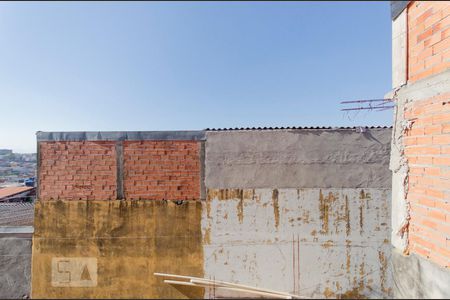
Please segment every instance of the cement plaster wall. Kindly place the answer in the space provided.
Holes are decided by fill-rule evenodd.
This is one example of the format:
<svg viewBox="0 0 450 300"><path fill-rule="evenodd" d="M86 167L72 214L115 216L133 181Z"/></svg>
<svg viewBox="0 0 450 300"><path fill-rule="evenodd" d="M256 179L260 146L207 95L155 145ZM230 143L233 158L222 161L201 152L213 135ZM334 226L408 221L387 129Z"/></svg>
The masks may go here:
<svg viewBox="0 0 450 300"><path fill-rule="evenodd" d="M309 297L323 298L386 297L391 295L392 287L391 273L388 264L390 257L389 225L390 217L390 189L293 189L231 189L225 190L209 189L207 201L204 205L202 223L204 262L204 272L206 277L235 282L289 292Z"/></svg>
<svg viewBox="0 0 450 300"><path fill-rule="evenodd" d="M184 298L188 297L201 298L205 292L201 289L182 291L163 283L162 279L152 275L155 271L203 277L203 267L202 240L200 223L202 206L198 201L191 201L178 205L170 201L94 201L37 201L35 208L35 232L33 237L32 284L32 298ZM90 281L82 281L88 285L81 287L70 285L81 283L76 277L77 269L64 269L63 273L70 273L71 277L60 280L58 276L62 273L55 269L53 259L87 258L97 262L93 267L96 272L92 272L91 265L88 265ZM91 283L95 276L95 283Z"/></svg>
<svg viewBox="0 0 450 300"><path fill-rule="evenodd" d="M31 252L32 246L31 235L28 237L11 237L11 234L0 234L0 299L21 299L25 296L30 296L31 271Z"/></svg>
<svg viewBox="0 0 450 300"><path fill-rule="evenodd" d="M394 298L417 299L422 299L426 298L437 299L450 299L450 274L449 270L438 266L434 263L413 254L406 256L396 249L392 251L392 265L394 284Z"/></svg>
<svg viewBox="0 0 450 300"><path fill-rule="evenodd" d="M317 129L207 132L205 168L205 185L207 189L207 200L203 208L202 229L204 241L204 276L280 290L305 296L322 298L387 297L392 294L391 273L388 263L390 256L390 220L391 174L388 167L389 160L391 129L383 128L358 132L354 129Z"/></svg>
<svg viewBox="0 0 450 300"><path fill-rule="evenodd" d="M279 130L207 132L205 178L207 188L346 188L391 188L391 174L387 167L389 160L391 129L371 129L363 133L358 133L355 129L325 130L316 129L312 130L302 129L298 130Z"/></svg>

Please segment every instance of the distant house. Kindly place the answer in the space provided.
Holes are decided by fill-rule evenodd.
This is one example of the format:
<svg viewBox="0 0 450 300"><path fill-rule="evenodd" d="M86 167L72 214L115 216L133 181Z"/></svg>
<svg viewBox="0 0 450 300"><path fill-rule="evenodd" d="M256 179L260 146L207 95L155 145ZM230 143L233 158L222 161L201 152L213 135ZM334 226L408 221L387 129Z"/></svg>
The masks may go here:
<svg viewBox="0 0 450 300"><path fill-rule="evenodd" d="M0 191L0 202L19 202L27 200L30 197L34 197L35 195L35 189L34 187L24 186L20 186L18 187L9 187L1 188Z"/></svg>
<svg viewBox="0 0 450 300"><path fill-rule="evenodd" d="M13 151L9 149L0 149L0 155L9 155L13 153Z"/></svg>

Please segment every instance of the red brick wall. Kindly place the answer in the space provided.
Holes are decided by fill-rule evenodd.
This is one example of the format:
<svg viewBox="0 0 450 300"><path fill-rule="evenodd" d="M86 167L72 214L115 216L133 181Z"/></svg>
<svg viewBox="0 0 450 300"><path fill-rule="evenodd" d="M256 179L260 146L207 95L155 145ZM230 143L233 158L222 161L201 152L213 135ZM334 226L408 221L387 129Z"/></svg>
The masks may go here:
<svg viewBox="0 0 450 300"><path fill-rule="evenodd" d="M408 7L407 15L408 37L408 81L413 82L438 73L442 72L450 67L450 1L414 1Z"/></svg>
<svg viewBox="0 0 450 300"><path fill-rule="evenodd" d="M115 143L102 141L95 142L91 141L85 141L81 142L39 142L40 149L39 186L39 198L43 200L54 199L77 200L85 200L89 199L94 200L107 200L116 198L116 168Z"/></svg>
<svg viewBox="0 0 450 300"><path fill-rule="evenodd" d="M193 141L124 141L124 191L126 199L188 200L200 198L200 143Z"/></svg>
<svg viewBox="0 0 450 300"><path fill-rule="evenodd" d="M425 99L420 99L406 104L405 118L413 122L411 129L407 131L404 139L405 153L409 166L409 185L407 199L411 205L410 238L410 250L414 252L429 258L443 266L450 267L450 139L450 92L448 93Z"/></svg>
<svg viewBox="0 0 450 300"><path fill-rule="evenodd" d="M410 212L409 241L410 251L432 260L441 266L450 267L450 116L450 88L449 92L424 99L419 99L406 103L404 118L412 123L411 129L406 131L403 141L405 146L405 155L408 161L409 170L407 194L407 200L410 205ZM450 2L424 1L414 1L408 5L407 12L408 52L408 84L445 71L450 67Z"/></svg>
<svg viewBox="0 0 450 300"><path fill-rule="evenodd" d="M125 199L166 200L185 200L200 199L200 143L195 141L123 141L123 186ZM96 141L85 141L81 142L40 142L39 195L40 200L58 199L73 200L109 200L117 198L117 160L115 146L117 142Z"/></svg>

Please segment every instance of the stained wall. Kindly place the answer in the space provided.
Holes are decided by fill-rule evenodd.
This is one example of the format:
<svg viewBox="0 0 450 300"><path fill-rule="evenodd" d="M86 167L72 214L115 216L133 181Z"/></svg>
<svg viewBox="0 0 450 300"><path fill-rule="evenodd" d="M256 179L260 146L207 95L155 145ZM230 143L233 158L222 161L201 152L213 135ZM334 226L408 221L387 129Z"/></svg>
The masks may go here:
<svg viewBox="0 0 450 300"><path fill-rule="evenodd" d="M281 290L309 297L321 298L388 297L392 292L391 270L389 264L390 254L390 186L391 176L388 168L391 130L386 128L358 132L354 129L338 130L283 130L207 132L205 167L207 195L202 221L205 276L220 278L227 281L247 283L251 285Z"/></svg>
<svg viewBox="0 0 450 300"><path fill-rule="evenodd" d="M40 147L49 153L40 153L39 166L39 192L51 191L52 195L43 193L36 206L32 269L32 298L158 298L211 297L224 296L215 290L189 287L181 288L166 284L152 274L158 272L204 277L273 289L305 296L321 298L386 297L391 294L390 249L390 173L388 169L391 128L339 128L334 129L310 129L205 131L190 139L185 134L167 133L162 137L154 132L141 140L135 139L135 133L114 133L91 135L73 133L41 134ZM74 192L73 185L96 186L97 166L107 166L111 177L104 191L88 190L81 196ZM91 164L92 146L108 146L104 165L101 157ZM58 172L56 179L66 181L49 190L44 188L53 170ZM73 171L86 171L87 176L78 183L76 177L69 177ZM58 164L70 164L77 159L83 161L76 168L61 168ZM81 154L74 154L68 148L74 145ZM100 199L105 192L113 196ZM72 278L63 278L69 272ZM60 160L50 158L59 155ZM114 194L122 200L113 199Z"/></svg>

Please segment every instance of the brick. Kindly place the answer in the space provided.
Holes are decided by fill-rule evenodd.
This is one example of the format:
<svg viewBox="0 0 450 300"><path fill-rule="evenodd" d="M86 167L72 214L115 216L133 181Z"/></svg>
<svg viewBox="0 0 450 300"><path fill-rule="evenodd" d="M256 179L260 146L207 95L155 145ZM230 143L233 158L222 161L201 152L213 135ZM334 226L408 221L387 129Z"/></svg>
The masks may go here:
<svg viewBox="0 0 450 300"><path fill-rule="evenodd" d="M446 50L450 49L450 39L447 38L439 42L432 46L432 49L433 55L444 52Z"/></svg>
<svg viewBox="0 0 450 300"><path fill-rule="evenodd" d="M450 203L447 202L449 201L436 201L435 203L435 207L443 210L447 212L448 213L450 213Z"/></svg>
<svg viewBox="0 0 450 300"><path fill-rule="evenodd" d="M437 54L430 56L426 58L425 59L425 68L428 68L436 66L441 63L442 63L443 59L443 56L441 54Z"/></svg>
<svg viewBox="0 0 450 300"><path fill-rule="evenodd" d="M126 170L126 177L124 181L125 194L127 198L134 199L160 200L163 199L178 200L199 199L200 195L200 174L199 151L198 142L194 141L142 141L138 145L130 143L124 143L124 163ZM140 189L136 190L135 186L148 187L146 191ZM186 180L180 180L187 175Z"/></svg>
<svg viewBox="0 0 450 300"><path fill-rule="evenodd" d="M450 259L449 257L445 257L441 256L439 252L435 251L431 252L430 252L429 256L430 260L431 260L438 264L439 265L443 266L448 268L450 265Z"/></svg>
<svg viewBox="0 0 450 300"><path fill-rule="evenodd" d="M430 210L427 216L434 219L438 220L443 221L445 222L446 218L446 214L445 213L438 210Z"/></svg>
<svg viewBox="0 0 450 300"><path fill-rule="evenodd" d="M425 29L433 26L440 23L438 22L441 21L443 17L442 13L442 9L438 9L437 7L433 7L434 10L432 15L427 18L424 22Z"/></svg>
<svg viewBox="0 0 450 300"><path fill-rule="evenodd" d="M437 135L432 137L432 143L436 145L449 145L450 143L450 134L446 135Z"/></svg>
<svg viewBox="0 0 450 300"><path fill-rule="evenodd" d="M430 251L417 245L414 245L413 249L413 253L414 252L424 257L428 258L430 254Z"/></svg>
<svg viewBox="0 0 450 300"><path fill-rule="evenodd" d="M439 198L443 199L444 197L444 193L441 191L429 188L428 188L426 192L427 195L437 198Z"/></svg>
<svg viewBox="0 0 450 300"><path fill-rule="evenodd" d="M406 132L406 136L413 136L424 135L425 131L425 128L421 127L417 127L413 126L411 129Z"/></svg>
<svg viewBox="0 0 450 300"><path fill-rule="evenodd" d="M417 36L416 40L417 42L418 43L423 40L429 37L433 34L433 28L430 28L426 30L425 31L418 35Z"/></svg>
<svg viewBox="0 0 450 300"><path fill-rule="evenodd" d="M441 125L431 125L424 128L424 133L425 135L429 135L440 134L442 130L442 129ZM440 118L434 118L433 120L437 121L435 122L440 122L439 119Z"/></svg>
<svg viewBox="0 0 450 300"><path fill-rule="evenodd" d="M417 145L423 145L432 144L433 140L434 139L430 136L425 136L421 137L417 137Z"/></svg>
<svg viewBox="0 0 450 300"><path fill-rule="evenodd" d="M440 154L445 155L449 155L450 153L450 146L443 146L442 145Z"/></svg>
<svg viewBox="0 0 450 300"><path fill-rule="evenodd" d="M445 166L450 166L450 157L433 157L433 164Z"/></svg>
<svg viewBox="0 0 450 300"><path fill-rule="evenodd" d="M421 247L428 249L433 250L435 247L434 243L431 242L420 237L416 235L413 235L411 238L412 242L415 244L420 246Z"/></svg>
<svg viewBox="0 0 450 300"><path fill-rule="evenodd" d="M447 28L441 31L441 35L440 39L443 40L449 37L450 35L450 28Z"/></svg>
<svg viewBox="0 0 450 300"><path fill-rule="evenodd" d="M111 182L115 183L115 173L111 171L110 167L105 168L106 162L111 166L115 166L114 146L114 142L95 142L86 141L82 142L40 142L41 160L40 174L51 174L51 176L43 176L38 180L41 184L39 188L41 192L44 186L47 192L40 194L41 200L56 199L66 199L70 200L81 199L92 199L105 200L114 196L115 190L113 191L108 187L105 194L103 190L95 195L90 187L93 181L101 184L103 179L98 179L95 174L98 171L102 172L108 170L111 176L104 179L104 184ZM105 155L100 158L96 157L99 147L101 148L103 153L109 153L109 155ZM51 156L52 160L48 160Z"/></svg>
<svg viewBox="0 0 450 300"><path fill-rule="evenodd" d="M428 157L426 156L420 156L418 157L417 158L417 164L432 164L432 162L433 158L429 156Z"/></svg>
<svg viewBox="0 0 450 300"><path fill-rule="evenodd" d="M433 14L433 9L431 8L424 12L418 17L417 18L413 24L413 26L416 26L422 23Z"/></svg>
<svg viewBox="0 0 450 300"><path fill-rule="evenodd" d="M440 149L439 146L410 146L412 147L408 147L405 149L405 153L407 156L417 154L438 154L440 153Z"/></svg>
<svg viewBox="0 0 450 300"><path fill-rule="evenodd" d="M425 226L433 229L437 229L438 228L438 224L437 223L432 221L433 220L426 219L424 219L419 223Z"/></svg>
<svg viewBox="0 0 450 300"><path fill-rule="evenodd" d="M418 200L419 204L429 207L435 207L435 201L428 198L422 197L420 197L419 202Z"/></svg>

